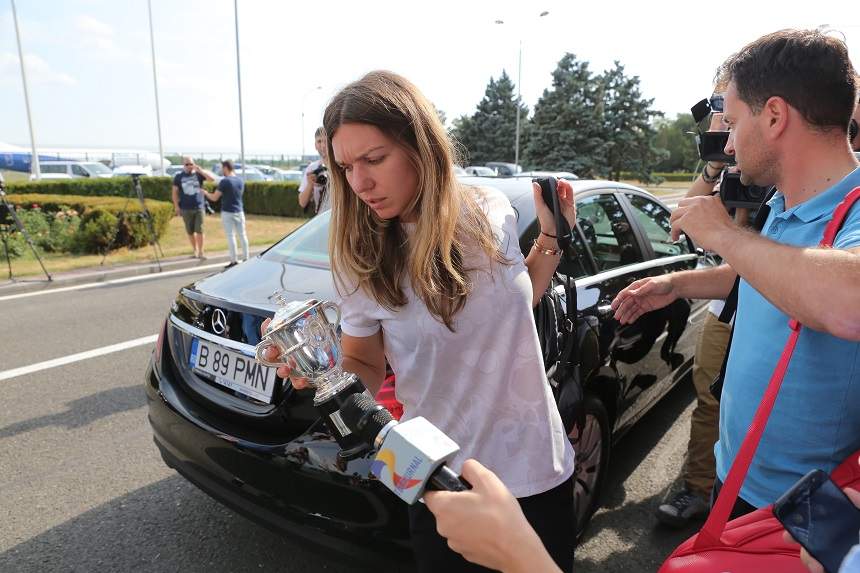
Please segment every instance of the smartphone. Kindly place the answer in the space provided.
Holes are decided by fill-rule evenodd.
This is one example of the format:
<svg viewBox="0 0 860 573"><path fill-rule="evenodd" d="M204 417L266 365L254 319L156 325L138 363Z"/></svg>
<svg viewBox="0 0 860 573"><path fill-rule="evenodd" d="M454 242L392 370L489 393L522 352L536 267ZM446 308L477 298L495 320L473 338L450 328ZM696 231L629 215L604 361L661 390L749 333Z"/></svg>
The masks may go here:
<svg viewBox="0 0 860 573"><path fill-rule="evenodd" d="M852 546L857 545L860 528L860 511L843 492L830 479L827 473L820 470L813 470L806 475L774 503L773 510L774 514L793 538L805 548L809 554L821 564L827 573L838 573L842 561Z"/></svg>

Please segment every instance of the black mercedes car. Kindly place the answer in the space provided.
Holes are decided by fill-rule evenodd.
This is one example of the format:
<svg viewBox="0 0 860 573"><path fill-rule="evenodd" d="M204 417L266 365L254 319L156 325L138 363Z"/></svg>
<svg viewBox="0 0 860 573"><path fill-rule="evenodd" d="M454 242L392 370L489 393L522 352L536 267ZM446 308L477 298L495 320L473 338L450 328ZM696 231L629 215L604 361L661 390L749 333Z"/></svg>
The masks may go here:
<svg viewBox="0 0 860 573"><path fill-rule="evenodd" d="M271 528L347 554L366 555L368 548L409 549L409 533L405 506L369 474L371 454L347 461L338 455L338 448L313 408L311 393L295 390L271 369L254 362L254 345L260 341L260 324L277 309L272 294L279 290L296 300L336 298L327 255L328 213L320 214L254 259L182 288L172 305L148 367L145 384L154 439L166 464L216 499L240 513ZM568 430L576 452L576 516L580 533L597 507L612 445L669 390L691 373L695 344L705 308L703 301L678 300L667 308L644 315L636 323L622 327L613 319L610 303L618 292L636 279L713 264L688 242L671 242L669 210L653 196L637 188L615 182L572 180L579 217L574 240L578 258L561 263L560 272L575 279L580 326L577 336L583 397L578 414ZM507 195L517 213L521 247L526 253L538 231L530 180L464 177L462 182L496 187ZM397 411L395 373L394 387L384 386L379 399L392 410Z"/></svg>

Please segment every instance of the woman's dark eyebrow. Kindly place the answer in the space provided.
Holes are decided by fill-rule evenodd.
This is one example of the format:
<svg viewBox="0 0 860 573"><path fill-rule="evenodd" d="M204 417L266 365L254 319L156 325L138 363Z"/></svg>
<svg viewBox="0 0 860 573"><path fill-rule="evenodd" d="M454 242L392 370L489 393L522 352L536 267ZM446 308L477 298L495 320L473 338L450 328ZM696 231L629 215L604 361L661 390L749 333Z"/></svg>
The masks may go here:
<svg viewBox="0 0 860 573"><path fill-rule="evenodd" d="M385 148L385 146L384 145L380 145L375 147L368 150L363 154L357 158L356 157L356 161L359 160L366 159L368 155L375 151ZM342 167L344 166L344 163L340 162L337 163Z"/></svg>

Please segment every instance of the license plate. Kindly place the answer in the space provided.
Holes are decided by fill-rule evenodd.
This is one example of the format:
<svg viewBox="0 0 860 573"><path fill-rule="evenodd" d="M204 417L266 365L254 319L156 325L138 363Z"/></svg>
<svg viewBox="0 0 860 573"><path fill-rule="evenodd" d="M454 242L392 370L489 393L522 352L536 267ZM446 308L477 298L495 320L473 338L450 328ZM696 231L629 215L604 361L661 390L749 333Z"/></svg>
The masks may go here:
<svg viewBox="0 0 860 573"><path fill-rule="evenodd" d="M216 383L263 402L271 403L273 393L276 380L275 368L265 366L256 362L255 358L247 356L200 339L194 338L191 345L190 366L193 370L207 374L212 377Z"/></svg>

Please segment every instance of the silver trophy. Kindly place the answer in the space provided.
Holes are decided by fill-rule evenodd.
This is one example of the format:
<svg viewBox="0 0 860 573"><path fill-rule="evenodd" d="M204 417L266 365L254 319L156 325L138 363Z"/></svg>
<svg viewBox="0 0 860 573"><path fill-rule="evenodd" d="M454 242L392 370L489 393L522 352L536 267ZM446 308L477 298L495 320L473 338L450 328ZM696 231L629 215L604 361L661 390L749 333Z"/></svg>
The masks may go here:
<svg viewBox="0 0 860 573"><path fill-rule="evenodd" d="M363 441L352 433L341 418L340 409L345 399L356 392L369 394L358 377L342 369L342 353L337 329L340 322L340 309L335 302L311 300L289 302L282 293L275 293L274 297L279 307L256 348L255 358L259 363L269 366L291 366L286 360L291 357L295 363L294 373L307 379L315 390L314 405L347 456L351 450L364 450ZM263 357L264 351L270 347L277 348L281 362L272 362ZM334 314L334 320L330 320L327 311Z"/></svg>

